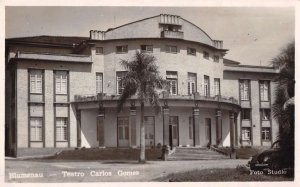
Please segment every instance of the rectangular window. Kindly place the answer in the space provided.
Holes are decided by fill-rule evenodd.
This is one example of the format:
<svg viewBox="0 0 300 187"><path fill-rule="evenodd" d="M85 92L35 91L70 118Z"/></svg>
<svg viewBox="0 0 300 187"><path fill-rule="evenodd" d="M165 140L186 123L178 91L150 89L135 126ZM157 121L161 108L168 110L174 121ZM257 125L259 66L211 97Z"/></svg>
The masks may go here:
<svg viewBox="0 0 300 187"><path fill-rule="evenodd" d="M96 54L103 54L103 47L96 47Z"/></svg>
<svg viewBox="0 0 300 187"><path fill-rule="evenodd" d="M173 46L167 45L166 48L166 52L171 53L177 53L177 46Z"/></svg>
<svg viewBox="0 0 300 187"><path fill-rule="evenodd" d="M249 127L242 127L242 140L245 141L250 141L251 139L251 128Z"/></svg>
<svg viewBox="0 0 300 187"><path fill-rule="evenodd" d="M194 48L187 48L187 54L190 55L196 56L196 49Z"/></svg>
<svg viewBox="0 0 300 187"><path fill-rule="evenodd" d="M269 101L269 81L259 81L260 93L260 100L263 101Z"/></svg>
<svg viewBox="0 0 300 187"><path fill-rule="evenodd" d="M43 118L39 117L31 117L30 120L30 141L42 141L42 133L43 135L42 131L43 125L42 126L43 120Z"/></svg>
<svg viewBox="0 0 300 187"><path fill-rule="evenodd" d="M96 73L96 93L99 94L97 93L102 93L103 91L103 74L101 73Z"/></svg>
<svg viewBox="0 0 300 187"><path fill-rule="evenodd" d="M250 120L250 117L251 113L250 109L247 109L243 108L242 110L241 108L241 114L242 120Z"/></svg>
<svg viewBox="0 0 300 187"><path fill-rule="evenodd" d="M261 114L261 120L265 120L269 121L270 119L270 109L262 109L260 110Z"/></svg>
<svg viewBox="0 0 300 187"><path fill-rule="evenodd" d="M240 93L240 99L243 100L249 100L250 86L249 88L250 82L249 80L241 80L239 81Z"/></svg>
<svg viewBox="0 0 300 187"><path fill-rule="evenodd" d="M209 97L210 95L210 89L209 76L204 75L204 96Z"/></svg>
<svg viewBox="0 0 300 187"><path fill-rule="evenodd" d="M270 127L262 127L262 132L261 130L262 136L262 140L265 141L270 141L271 139Z"/></svg>
<svg viewBox="0 0 300 187"><path fill-rule="evenodd" d="M127 53L128 51L128 46L126 45L122 45L124 46L116 46L116 52L119 53Z"/></svg>
<svg viewBox="0 0 300 187"><path fill-rule="evenodd" d="M125 87L125 80L123 78L126 74L128 72L124 71L121 71L123 72L118 72L116 73L117 79L117 94L120 95L122 94Z"/></svg>
<svg viewBox="0 0 300 187"><path fill-rule="evenodd" d="M55 92L57 94L67 94L68 90L68 72L66 71L56 71L55 74L55 89L56 87Z"/></svg>
<svg viewBox="0 0 300 187"><path fill-rule="evenodd" d="M214 81L214 86L215 96L217 96L221 95L220 92L220 79L219 78L215 78Z"/></svg>
<svg viewBox="0 0 300 187"><path fill-rule="evenodd" d="M145 132L145 138L146 140L150 140L154 141L154 117L152 116L144 116Z"/></svg>
<svg viewBox="0 0 300 187"><path fill-rule="evenodd" d="M203 53L203 58L208 59L209 59L209 53L205 51Z"/></svg>
<svg viewBox="0 0 300 187"><path fill-rule="evenodd" d="M214 55L214 62L219 62L219 56L218 55Z"/></svg>
<svg viewBox="0 0 300 187"><path fill-rule="evenodd" d="M141 45L141 51L144 52L153 52L153 45Z"/></svg>
<svg viewBox="0 0 300 187"><path fill-rule="evenodd" d="M189 139L193 139L193 117L191 116L189 116Z"/></svg>
<svg viewBox="0 0 300 187"><path fill-rule="evenodd" d="M68 118L63 117L60 117L56 118L56 141L66 141L68 140L68 136L67 132L68 128Z"/></svg>
<svg viewBox="0 0 300 187"><path fill-rule="evenodd" d="M42 70L31 70L29 71L30 87L30 93L35 94L42 94L43 78L43 74Z"/></svg>
<svg viewBox="0 0 300 187"><path fill-rule="evenodd" d="M167 71L166 74L167 75L166 79L169 84L169 91L170 95L177 95L177 80L178 82L177 72L169 71Z"/></svg>
<svg viewBox="0 0 300 187"><path fill-rule="evenodd" d="M197 78L197 75L194 73L188 73L188 95L192 95L193 93L197 92L196 82Z"/></svg>

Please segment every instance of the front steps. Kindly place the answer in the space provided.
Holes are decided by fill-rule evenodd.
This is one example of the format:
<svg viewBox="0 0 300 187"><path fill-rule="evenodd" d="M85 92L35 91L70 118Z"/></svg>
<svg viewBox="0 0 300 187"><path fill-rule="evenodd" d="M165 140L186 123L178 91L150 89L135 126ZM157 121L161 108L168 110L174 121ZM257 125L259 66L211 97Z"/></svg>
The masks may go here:
<svg viewBox="0 0 300 187"><path fill-rule="evenodd" d="M171 161L180 160L215 160L224 159L228 159L229 157L219 153L215 151L213 151L207 148L195 148L177 147L175 151L173 153L169 155L167 160Z"/></svg>

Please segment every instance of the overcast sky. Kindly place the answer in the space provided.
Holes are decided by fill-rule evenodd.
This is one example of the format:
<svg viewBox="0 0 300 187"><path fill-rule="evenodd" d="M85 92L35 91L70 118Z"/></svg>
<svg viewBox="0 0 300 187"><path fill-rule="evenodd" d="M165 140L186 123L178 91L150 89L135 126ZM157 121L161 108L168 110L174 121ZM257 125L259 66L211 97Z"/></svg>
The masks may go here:
<svg viewBox="0 0 300 187"><path fill-rule="evenodd" d="M229 49L228 53L225 57L230 59L239 61L243 64L260 65L269 65L272 58L276 56L285 45L294 39L295 21L294 8L220 8L216 7L208 8L201 7L195 8L186 8L142 7L124 7L120 8L116 7L6 7L6 38L30 36L43 35L66 36L89 36L89 30L104 30L148 17L154 16L162 13L179 15L200 27L215 40L223 40L225 48Z"/></svg>

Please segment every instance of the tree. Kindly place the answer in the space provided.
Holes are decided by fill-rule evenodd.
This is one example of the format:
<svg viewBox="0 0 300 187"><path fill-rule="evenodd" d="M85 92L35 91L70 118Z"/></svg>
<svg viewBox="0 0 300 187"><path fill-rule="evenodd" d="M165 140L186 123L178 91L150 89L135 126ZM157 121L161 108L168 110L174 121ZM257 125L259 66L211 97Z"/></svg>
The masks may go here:
<svg viewBox="0 0 300 187"><path fill-rule="evenodd" d="M159 95L158 90L163 88L165 84L165 80L162 79L159 74L158 67L155 63L156 60L154 56L150 55L137 51L131 61L121 60L121 65L128 71L122 79L125 85L124 89L118 101L118 112L120 112L125 102L133 96L137 94L137 100L139 101L141 113L140 114L140 151L139 162L144 163L145 161L145 138L144 115L144 108L146 103L148 103L155 108L157 114L160 110Z"/></svg>
<svg viewBox="0 0 300 187"><path fill-rule="evenodd" d="M273 66L279 70L279 74L275 79L276 86L275 93L275 101L272 107L273 111L273 115L275 119L279 125L279 130L278 141L280 148L281 152L279 160L279 167L294 167L294 131L295 127L294 118L294 111L295 81L295 44L296 43L292 42L284 49L281 52L277 57L272 60Z"/></svg>

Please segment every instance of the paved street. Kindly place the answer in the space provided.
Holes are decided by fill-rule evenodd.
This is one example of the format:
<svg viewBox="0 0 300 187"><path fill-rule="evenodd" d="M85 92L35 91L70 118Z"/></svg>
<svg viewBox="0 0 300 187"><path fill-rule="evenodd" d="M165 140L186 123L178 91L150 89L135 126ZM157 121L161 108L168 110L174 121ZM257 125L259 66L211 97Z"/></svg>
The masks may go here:
<svg viewBox="0 0 300 187"><path fill-rule="evenodd" d="M108 181L152 181L157 178L173 173L197 169L218 168L234 168L238 165L242 164L246 164L247 160L208 160L186 161L149 161L143 165L139 164L135 161L64 161L42 160L15 160L6 160L5 165L5 181L8 182L85 182Z"/></svg>

